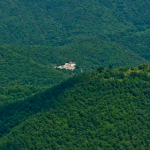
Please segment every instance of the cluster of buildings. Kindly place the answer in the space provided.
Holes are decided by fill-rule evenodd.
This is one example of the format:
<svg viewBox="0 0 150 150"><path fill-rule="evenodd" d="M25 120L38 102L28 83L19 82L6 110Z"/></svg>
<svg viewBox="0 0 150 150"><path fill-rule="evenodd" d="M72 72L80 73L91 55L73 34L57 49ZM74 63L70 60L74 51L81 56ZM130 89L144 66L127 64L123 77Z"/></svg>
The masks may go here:
<svg viewBox="0 0 150 150"><path fill-rule="evenodd" d="M67 69L74 70L75 68L76 63L74 62L68 62L70 63L65 63L65 65L59 66L55 66L55 68L63 69Z"/></svg>

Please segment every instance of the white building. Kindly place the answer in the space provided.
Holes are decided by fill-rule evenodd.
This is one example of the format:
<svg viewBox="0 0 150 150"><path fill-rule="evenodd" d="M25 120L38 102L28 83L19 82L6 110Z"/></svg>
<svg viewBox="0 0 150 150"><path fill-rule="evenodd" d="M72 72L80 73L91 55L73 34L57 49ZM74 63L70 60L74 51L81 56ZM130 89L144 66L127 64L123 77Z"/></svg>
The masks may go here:
<svg viewBox="0 0 150 150"><path fill-rule="evenodd" d="M63 68L66 69L74 70L75 68L76 63L74 62L68 62L70 63L65 63L65 65L60 66L56 66L56 68L63 69Z"/></svg>

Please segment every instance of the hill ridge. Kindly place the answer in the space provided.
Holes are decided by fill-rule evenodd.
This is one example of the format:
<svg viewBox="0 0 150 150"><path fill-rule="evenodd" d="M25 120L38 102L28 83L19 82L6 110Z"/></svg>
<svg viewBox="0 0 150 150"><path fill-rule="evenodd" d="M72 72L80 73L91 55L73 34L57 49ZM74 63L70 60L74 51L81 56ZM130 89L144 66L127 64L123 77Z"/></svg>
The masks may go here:
<svg viewBox="0 0 150 150"><path fill-rule="evenodd" d="M22 148L35 148L39 149L44 148L55 149L59 148L64 149L69 149L71 147L80 149L101 148L103 149L108 148L124 148L129 147L133 149L140 149L141 146L148 147L149 134L147 134L149 126L149 118L146 116L150 113L149 108L149 91L150 87L149 78L150 80L148 65L144 65L137 68L132 68L131 73L127 75L123 74L130 69L126 67L117 69L105 69L101 67L96 71L81 74L81 75L68 79L40 93L30 97L24 100L25 103L19 102L21 104L12 104L15 106L6 106L9 108L2 108L6 111L9 110L9 112L5 113L1 117L14 120L12 129L8 124L1 122L6 126L5 130L10 129L9 133L1 137L0 148L3 149L12 147L12 149ZM23 119L18 125L17 117ZM97 145L93 144L98 137ZM14 115L10 117L9 113ZM112 141L114 138L117 142ZM21 118L21 115L26 118ZM145 137L143 141L143 136ZM144 145L141 143L144 142Z"/></svg>

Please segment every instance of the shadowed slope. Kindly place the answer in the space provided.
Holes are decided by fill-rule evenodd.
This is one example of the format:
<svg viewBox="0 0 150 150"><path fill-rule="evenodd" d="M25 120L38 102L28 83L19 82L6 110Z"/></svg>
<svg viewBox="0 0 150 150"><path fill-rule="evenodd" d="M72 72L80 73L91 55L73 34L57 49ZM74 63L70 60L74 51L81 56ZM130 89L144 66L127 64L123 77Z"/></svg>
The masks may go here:
<svg viewBox="0 0 150 150"><path fill-rule="evenodd" d="M11 50L6 48L0 47L0 74L1 72L0 81L0 85L3 86L23 85L33 85L46 86L50 86L61 81L61 80L66 79L66 76L62 73L50 67L46 67L37 63L38 62L33 61L30 59L26 57L20 55L16 53Z"/></svg>
<svg viewBox="0 0 150 150"><path fill-rule="evenodd" d="M149 81L150 77L146 73L149 69L144 73L143 71L134 72L129 75L125 76L122 70L130 71L126 68L121 68L118 70L106 69L102 71L102 75L98 71L85 74L72 78L43 92L29 98L23 101L22 104L16 103L16 107L12 107L12 119L9 121L13 120L13 117L19 115L25 116L25 111L27 115L20 123L13 125L17 125L15 128L11 129L9 133L1 138L0 143L0 147L2 150L9 149L69 149L111 149L141 149L142 146L146 150L149 146L149 117L150 112L149 107L150 101L150 97L149 93L150 85ZM2 121L7 117L6 112L0 116L4 118ZM4 108L9 112L7 107ZM29 116L29 110L31 111Z"/></svg>

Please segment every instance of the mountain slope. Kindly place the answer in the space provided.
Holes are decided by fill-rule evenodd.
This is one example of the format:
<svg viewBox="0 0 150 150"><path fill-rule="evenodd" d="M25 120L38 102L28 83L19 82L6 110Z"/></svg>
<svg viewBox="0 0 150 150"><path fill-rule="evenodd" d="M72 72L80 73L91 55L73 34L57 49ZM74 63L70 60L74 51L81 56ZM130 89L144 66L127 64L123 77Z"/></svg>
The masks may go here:
<svg viewBox="0 0 150 150"><path fill-rule="evenodd" d="M30 85L19 86L17 85L18 86L4 87L0 87L0 106L6 105L10 103L12 103L18 101L27 97L35 94L36 93L46 89L47 88Z"/></svg>
<svg viewBox="0 0 150 150"><path fill-rule="evenodd" d="M150 61L150 53L149 44L150 32L149 32L150 30L149 29L144 31L138 32L137 32L128 36L126 36L122 37L121 32L118 36L116 40L117 42L122 44L122 45L126 46L130 49L132 50L137 54L141 56L147 60Z"/></svg>
<svg viewBox="0 0 150 150"><path fill-rule="evenodd" d="M146 54L150 51L149 46L150 48L149 42L142 42L143 35L137 38L132 38L132 42L135 42L134 46L131 46L131 38L136 33L141 33L149 30L150 26L149 16L150 10L149 11L150 3L148 0L138 0L134 1L126 0L127 1L121 0L91 0L93 1L87 0L83 1L79 0L58 0L44 0L40 1L35 0L31 1L17 0L13 1L5 0L7 1L2 0L0 3L0 12L1 16L0 25L0 44L2 45L7 44L24 45L47 45L52 46L63 45L67 44L74 43L82 39L89 38L97 37L104 40L118 42L132 49L131 50L136 52L148 60L149 60L150 56ZM147 41L149 41L149 33L148 36L143 37Z"/></svg>
<svg viewBox="0 0 150 150"><path fill-rule="evenodd" d="M71 45L71 46L48 47L44 46L14 46L6 45L0 48L0 67L1 73L0 82L1 86L5 87L6 86L25 85L46 86L50 86L63 80L69 77L74 75L81 74L81 71L86 72L91 70L95 70L98 66L102 65L107 68L111 64L115 68L122 66L137 66L141 64L148 64L150 63L130 50L118 44L110 42L103 41L98 39L86 39ZM62 65L69 61L76 62L76 69L73 71L63 69L61 70L52 67Z"/></svg>
<svg viewBox="0 0 150 150"><path fill-rule="evenodd" d="M59 1L55 0L54 1L50 0L37 1L33 0L32 2L21 0L17 1L1 1L0 5L0 9L2 17L1 22L1 39L2 44L27 44L25 45L34 44L54 45L67 43L70 41L78 40L84 38L88 36L95 36L98 30L102 33L108 33L111 31L124 30L124 28L129 28L130 23L125 26L124 23L119 22L113 14L111 9L105 6L102 2L96 1L88 1L90 0L82 1L78 0L73 2L73 0L64 2L63 0Z"/></svg>
<svg viewBox="0 0 150 150"><path fill-rule="evenodd" d="M35 62L30 59L13 52L9 49L8 49L1 47L0 48L0 75L1 73L0 80L0 85L3 86L23 85L31 85L46 86L50 86L63 80L67 78L63 73L56 70L50 67L46 67Z"/></svg>
<svg viewBox="0 0 150 150"><path fill-rule="evenodd" d="M149 78L149 66L140 66L139 69L131 70L125 68L121 68L114 70L110 69L100 70L83 74L79 76L71 78L64 82L47 90L22 101L23 102L17 102L12 105L4 106L2 107L1 111L4 111L1 116L1 122L5 125L0 127L5 128L1 131L6 131L1 138L0 143L0 149L4 150L9 149L85 149L134 149L138 150L143 149L148 149L150 145L149 143L150 133L149 127L150 127L149 119L150 109L149 111L150 97L149 91L150 87ZM11 127L7 121L8 117L11 123ZM18 118L20 118L18 123ZM8 134L8 129L10 130Z"/></svg>
<svg viewBox="0 0 150 150"><path fill-rule="evenodd" d="M150 63L143 58L139 56L132 51L118 44L112 42L108 42L97 39L87 39L76 43L69 46L63 46L52 48L54 47L38 46L5 46L5 47L10 49L14 52L29 58L35 61L36 62L46 66L53 66L62 65L69 61L76 62L78 70L72 71L80 73L81 67L84 72L86 72L90 70L95 70L98 66L103 65L104 67L108 67L111 63L115 68L122 66L137 66L144 63L148 64Z"/></svg>

